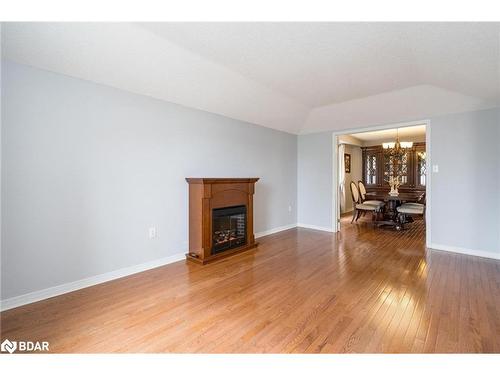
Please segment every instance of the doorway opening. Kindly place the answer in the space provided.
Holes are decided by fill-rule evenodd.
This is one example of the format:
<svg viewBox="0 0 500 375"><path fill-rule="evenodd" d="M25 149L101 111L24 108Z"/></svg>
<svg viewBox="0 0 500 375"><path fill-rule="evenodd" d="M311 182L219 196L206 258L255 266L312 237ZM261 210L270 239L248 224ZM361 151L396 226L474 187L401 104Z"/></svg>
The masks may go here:
<svg viewBox="0 0 500 375"><path fill-rule="evenodd" d="M371 225L382 230L405 230L416 223L424 227L426 235L426 243L430 244L430 121L419 121L410 123L389 125L372 128L333 133L334 155L334 197L333 201L334 223L334 233L349 225Z"/></svg>

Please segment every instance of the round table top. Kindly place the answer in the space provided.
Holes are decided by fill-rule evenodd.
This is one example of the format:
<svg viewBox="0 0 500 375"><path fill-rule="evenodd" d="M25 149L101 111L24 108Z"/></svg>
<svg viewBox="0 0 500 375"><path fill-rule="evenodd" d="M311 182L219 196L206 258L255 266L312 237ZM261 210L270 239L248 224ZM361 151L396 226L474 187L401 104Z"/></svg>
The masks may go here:
<svg viewBox="0 0 500 375"><path fill-rule="evenodd" d="M401 192L396 196L390 195L386 192L366 192L366 199L374 199L386 201L392 200L399 201L413 202L417 202L421 196L422 196L423 192Z"/></svg>

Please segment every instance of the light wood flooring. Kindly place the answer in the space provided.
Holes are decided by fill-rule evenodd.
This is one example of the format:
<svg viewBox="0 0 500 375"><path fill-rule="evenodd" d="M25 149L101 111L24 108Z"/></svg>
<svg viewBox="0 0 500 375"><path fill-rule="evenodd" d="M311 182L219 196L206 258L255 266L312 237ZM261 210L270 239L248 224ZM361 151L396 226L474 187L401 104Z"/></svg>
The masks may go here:
<svg viewBox="0 0 500 375"><path fill-rule="evenodd" d="M204 266L180 262L1 313L1 337L13 340L49 341L51 352L173 352L238 353L332 353L355 352L361 353L450 352L500 352L500 261L424 249L424 227L421 221L410 224L404 232L372 227L368 222L350 225L345 217L342 231L336 234L306 229L292 229L259 239L258 249Z"/></svg>

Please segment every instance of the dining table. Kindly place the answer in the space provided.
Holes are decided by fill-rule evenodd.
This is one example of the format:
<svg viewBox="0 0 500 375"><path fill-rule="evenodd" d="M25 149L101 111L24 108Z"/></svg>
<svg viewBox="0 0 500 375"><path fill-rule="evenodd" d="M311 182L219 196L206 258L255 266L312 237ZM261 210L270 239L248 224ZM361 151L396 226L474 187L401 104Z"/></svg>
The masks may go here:
<svg viewBox="0 0 500 375"><path fill-rule="evenodd" d="M385 207L385 211L382 220L375 220L375 224L379 226L388 225L396 228L397 229L401 229L401 224L398 220L397 215L398 217L397 207L403 203L414 202L418 202L421 198L424 192L401 192L397 195L391 195L387 192L383 191L374 191L366 193L366 200L377 200L382 201L386 203ZM406 220L411 221L411 216Z"/></svg>

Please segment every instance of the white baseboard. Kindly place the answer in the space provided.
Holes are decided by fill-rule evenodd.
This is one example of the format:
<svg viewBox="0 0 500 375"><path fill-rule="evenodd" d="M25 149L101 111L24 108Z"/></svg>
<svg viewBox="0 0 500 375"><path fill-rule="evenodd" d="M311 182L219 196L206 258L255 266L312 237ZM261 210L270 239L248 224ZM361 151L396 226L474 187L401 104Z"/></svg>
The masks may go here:
<svg viewBox="0 0 500 375"><path fill-rule="evenodd" d="M297 224L291 224L287 225L279 227L264 231L256 233L255 234L255 238L259 238L265 236L279 232L297 227Z"/></svg>
<svg viewBox="0 0 500 375"><path fill-rule="evenodd" d="M494 259L500 260L500 253L496 253L479 250L475 250L471 249L439 244L431 243L430 246L426 246L431 249L446 251L458 253L466 255L478 256L479 257Z"/></svg>
<svg viewBox="0 0 500 375"><path fill-rule="evenodd" d="M0 311L3 311L53 297L102 283L120 278L155 268L185 259L185 253L178 253L178 254L144 263L124 268L72 282L41 290L10 298L0 301Z"/></svg>
<svg viewBox="0 0 500 375"><path fill-rule="evenodd" d="M333 229L332 228L324 227L313 225L298 223L297 226L298 227L310 229L322 231L329 232L333 233Z"/></svg>

